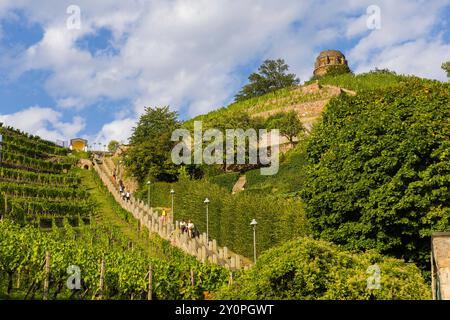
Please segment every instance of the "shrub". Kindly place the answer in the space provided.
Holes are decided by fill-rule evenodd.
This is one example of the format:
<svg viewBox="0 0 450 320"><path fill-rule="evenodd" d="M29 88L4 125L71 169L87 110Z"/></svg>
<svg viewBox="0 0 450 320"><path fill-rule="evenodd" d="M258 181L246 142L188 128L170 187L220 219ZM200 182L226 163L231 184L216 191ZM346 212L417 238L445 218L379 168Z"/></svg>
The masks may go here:
<svg viewBox="0 0 450 320"><path fill-rule="evenodd" d="M358 254L348 252L330 243L309 238L301 238L286 243L263 254L259 257L257 263L252 269L245 271L237 278L232 286L224 288L216 292L214 297L220 299L250 299L254 300L273 299L337 299L341 300L360 299L430 299L430 290L421 276L420 270L414 265L397 259L384 257L374 252L370 252ZM380 289L367 289L368 279L375 274L368 272L368 267L376 264L380 269Z"/></svg>
<svg viewBox="0 0 450 320"><path fill-rule="evenodd" d="M421 263L422 267L428 267L431 232L448 230L450 223L450 122L449 85L411 78L407 83L383 90L361 93L354 97L344 96L332 100L323 114L323 121L315 128L308 145L308 158L310 162L302 196L305 201L308 217L315 234L322 238L353 249L368 249L375 248L380 252Z"/></svg>

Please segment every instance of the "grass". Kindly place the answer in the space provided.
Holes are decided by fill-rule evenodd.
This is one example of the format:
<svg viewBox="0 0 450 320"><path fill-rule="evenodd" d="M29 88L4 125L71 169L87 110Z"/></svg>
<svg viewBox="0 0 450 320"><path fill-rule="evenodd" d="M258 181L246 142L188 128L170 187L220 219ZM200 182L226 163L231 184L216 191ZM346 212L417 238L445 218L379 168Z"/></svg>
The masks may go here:
<svg viewBox="0 0 450 320"><path fill-rule="evenodd" d="M332 85L341 87L352 90L359 91L371 90L380 89L386 88L398 85L403 82L410 78L409 76L399 75L393 72L380 70L378 71L373 71L356 75L350 74L345 74L334 76L324 77L319 80L320 85Z"/></svg>
<svg viewBox="0 0 450 320"><path fill-rule="evenodd" d="M281 196L291 196L296 194L300 189L305 178L305 173L304 168L306 164L306 142L300 142L295 148L290 150L284 155L282 157L278 173L271 176L267 176L261 175L259 169L251 170L246 173L246 178L247 182L245 188L245 192L253 193L255 192L269 194L273 194Z"/></svg>
<svg viewBox="0 0 450 320"><path fill-rule="evenodd" d="M231 193L234 185L238 179L239 177L239 172L232 172L230 173L226 173L218 175L211 177L208 178L210 182L216 184L225 189Z"/></svg>
<svg viewBox="0 0 450 320"><path fill-rule="evenodd" d="M150 235L145 227L140 232L138 229L138 221L127 211L120 206L102 183L100 179L94 171L77 169L82 177L82 185L90 194L92 198L97 204L97 212L93 223L107 226L117 230L127 238L135 245L147 252L150 256L164 260L169 261L175 256L179 256L183 255L180 250L171 246L169 242L161 238L155 234Z"/></svg>

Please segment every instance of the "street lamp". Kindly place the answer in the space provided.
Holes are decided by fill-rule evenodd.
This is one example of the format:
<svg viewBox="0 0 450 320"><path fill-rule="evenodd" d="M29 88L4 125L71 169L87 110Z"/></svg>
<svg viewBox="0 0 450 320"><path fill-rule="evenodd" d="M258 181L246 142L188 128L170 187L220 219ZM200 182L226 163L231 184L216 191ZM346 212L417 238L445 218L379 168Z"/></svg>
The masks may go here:
<svg viewBox="0 0 450 320"><path fill-rule="evenodd" d="M149 207L151 207L150 200L150 184L151 184L150 180L147 181L148 191L148 197L147 201L148 200L147 202Z"/></svg>
<svg viewBox="0 0 450 320"><path fill-rule="evenodd" d="M256 265L256 228L257 222L254 218L249 225L253 226L253 239L254 255L254 262Z"/></svg>
<svg viewBox="0 0 450 320"><path fill-rule="evenodd" d="M209 239L209 218L208 205L210 202L210 201L207 197L204 201L204 202L206 205L206 240L208 243Z"/></svg>
<svg viewBox="0 0 450 320"><path fill-rule="evenodd" d="M174 196L175 192L172 188L170 191L171 197L172 211L171 209L172 213L172 218L174 215Z"/></svg>

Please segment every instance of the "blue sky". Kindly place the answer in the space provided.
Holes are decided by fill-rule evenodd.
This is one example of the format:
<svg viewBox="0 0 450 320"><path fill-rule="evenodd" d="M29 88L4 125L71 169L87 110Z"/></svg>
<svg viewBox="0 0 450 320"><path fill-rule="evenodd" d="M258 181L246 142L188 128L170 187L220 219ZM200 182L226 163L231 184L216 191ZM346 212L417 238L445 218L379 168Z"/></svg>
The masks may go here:
<svg viewBox="0 0 450 320"><path fill-rule="evenodd" d="M403 73L446 81L445 73L439 68L442 62L450 59L450 0L420 1L297 1L250 1L200 0L146 1L142 0L122 1L34 1L0 0L0 121L51 140L81 137L104 143L112 139L126 141L134 124L145 106L169 105L185 119L228 104L253 70L266 58L283 58L303 82L311 76L314 59L322 49L339 49L346 55L352 69L357 73L384 67ZM368 28L368 21L375 22L379 28ZM77 5L75 12L69 5Z"/></svg>

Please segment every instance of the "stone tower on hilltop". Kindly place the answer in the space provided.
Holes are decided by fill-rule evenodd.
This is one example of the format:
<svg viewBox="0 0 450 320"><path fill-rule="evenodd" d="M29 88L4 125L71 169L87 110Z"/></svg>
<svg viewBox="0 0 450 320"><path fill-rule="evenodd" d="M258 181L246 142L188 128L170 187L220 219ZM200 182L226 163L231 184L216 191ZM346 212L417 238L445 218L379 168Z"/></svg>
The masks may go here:
<svg viewBox="0 0 450 320"><path fill-rule="evenodd" d="M326 74L329 67L335 65L344 65L348 67L348 64L346 59L343 53L337 50L328 50L326 51L322 51L316 59L314 71L314 76L322 76Z"/></svg>

